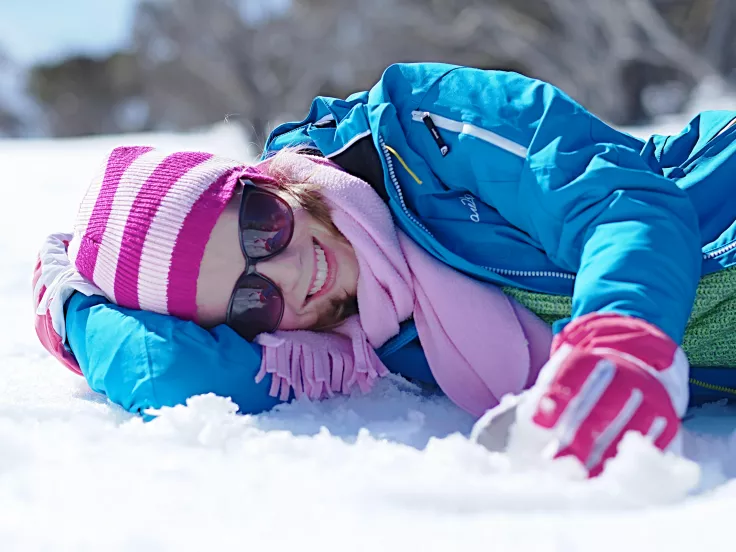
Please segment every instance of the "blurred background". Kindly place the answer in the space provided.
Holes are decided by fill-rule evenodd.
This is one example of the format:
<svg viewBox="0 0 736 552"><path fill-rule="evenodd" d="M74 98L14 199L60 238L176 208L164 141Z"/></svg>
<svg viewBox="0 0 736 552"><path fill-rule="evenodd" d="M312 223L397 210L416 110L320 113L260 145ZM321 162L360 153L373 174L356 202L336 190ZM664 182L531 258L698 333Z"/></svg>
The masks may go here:
<svg viewBox="0 0 736 552"><path fill-rule="evenodd" d="M0 0L0 137L72 136L197 129L225 119L243 124L254 141L261 142L273 125L284 119L301 118L315 95L343 96L371 86L390 62L430 60L517 71L555 83L604 119L618 125L638 124L662 115L679 112L704 87L728 91L736 79L736 0L103 0Z"/></svg>

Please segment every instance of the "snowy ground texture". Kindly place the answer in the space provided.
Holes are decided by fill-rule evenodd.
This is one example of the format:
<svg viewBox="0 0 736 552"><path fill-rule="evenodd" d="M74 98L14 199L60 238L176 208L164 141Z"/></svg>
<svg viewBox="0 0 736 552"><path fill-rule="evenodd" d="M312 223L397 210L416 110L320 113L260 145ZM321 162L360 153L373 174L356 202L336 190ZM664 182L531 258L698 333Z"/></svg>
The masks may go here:
<svg viewBox="0 0 736 552"><path fill-rule="evenodd" d="M511 465L507 456L490 454L466 440L473 420L440 397L427 396L404 380L383 380L373 394L313 404L302 402L283 406L261 416L236 416L228 400L211 396L193 398L187 407L164 410L156 420L145 424L90 391L86 384L44 353L33 333L29 282L36 249L47 232L69 229L76 205L102 155L114 145L143 143L172 148L195 148L245 158L248 147L236 129L224 125L209 132L190 136L152 136L60 141L0 142L0 464L0 551L58 551L279 550L409 550L578 551L665 550L669 552L729 548L727 533L736 511L736 412L720 404L697 411L687 440L689 460L661 455L640 439L629 438L601 478L583 482L564 461L532 469Z"/></svg>

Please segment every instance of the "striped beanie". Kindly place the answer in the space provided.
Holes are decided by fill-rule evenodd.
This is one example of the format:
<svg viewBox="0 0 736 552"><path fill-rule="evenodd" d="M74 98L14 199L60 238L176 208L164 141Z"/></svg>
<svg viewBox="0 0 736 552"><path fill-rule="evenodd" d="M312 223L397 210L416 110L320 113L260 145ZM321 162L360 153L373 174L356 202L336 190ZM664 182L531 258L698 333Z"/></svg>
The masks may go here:
<svg viewBox="0 0 736 552"><path fill-rule="evenodd" d="M197 320L196 294L199 271L205 248L217 220L232 197L239 179L246 171L246 167L234 161L199 152L164 153L150 147L120 147L111 152L85 194L80 206L74 228L74 237L69 247L69 255L79 272L102 290L109 300L124 307L174 315L189 320Z"/></svg>

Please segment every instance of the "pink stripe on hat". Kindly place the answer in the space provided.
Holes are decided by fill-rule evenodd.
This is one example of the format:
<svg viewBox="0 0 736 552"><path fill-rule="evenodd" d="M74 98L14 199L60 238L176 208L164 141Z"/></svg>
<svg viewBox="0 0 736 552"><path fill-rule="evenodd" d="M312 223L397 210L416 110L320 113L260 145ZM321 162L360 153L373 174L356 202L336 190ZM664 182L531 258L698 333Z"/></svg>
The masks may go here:
<svg viewBox="0 0 736 552"><path fill-rule="evenodd" d="M114 291L114 284L128 216L132 211L133 204L139 192L159 164L166 158L168 154L154 149L140 156L128 167L120 180L111 209L111 215L99 246L99 252L93 276L93 280L101 289L111 289L111 300L115 302Z"/></svg>
<svg viewBox="0 0 736 552"><path fill-rule="evenodd" d="M101 186L98 177L88 191L78 214L74 240L81 244L75 262L80 273L93 282L115 303L128 308L145 308L154 312L171 313L187 319L196 320L196 296L197 280L204 250L216 222L232 196L240 176L246 168L241 163L199 152L180 152L165 156L150 148L117 148L111 153L103 170L105 175Z"/></svg>
<svg viewBox="0 0 736 552"><path fill-rule="evenodd" d="M167 294L168 300L168 311L172 314L186 319L197 320L196 311L196 291L197 275L188 275L187 267L199 266L204 254L206 242L200 238L203 227L212 229L234 192L240 176L240 172L230 172L223 175L210 186L199 198L190 211L177 238L172 255Z"/></svg>
<svg viewBox="0 0 736 552"><path fill-rule="evenodd" d="M138 193L128 216L123 237L127 254L119 256L115 280L114 293L117 303L136 309L140 308L138 296L138 279L142 250L151 224L165 195L190 169L211 158L212 154L195 152L177 152L166 158L159 164Z"/></svg>
<svg viewBox="0 0 736 552"><path fill-rule="evenodd" d="M152 147L122 147L116 149L110 154L105 167L102 185L94 196L88 192L80 207L80 213L84 208L86 203L95 202L91 215L86 223L83 230L85 236L80 245L75 264L82 275L92 275L95 269L99 248L112 208L113 201L121 178L130 165L140 156L150 151Z"/></svg>
<svg viewBox="0 0 736 552"><path fill-rule="evenodd" d="M185 220L202 194L200 188L188 186L182 181L172 188L162 201L148 231L150 239L146 239L141 255L138 275L138 297L140 309L158 312L169 312L167 291L169 287L169 281L160 275L168 271L172 261L172 255ZM222 174L231 174L232 163L225 159L213 157L188 171L182 178L188 181L197 181L216 182ZM175 270L171 273L180 278L184 277ZM219 217L219 211L211 216ZM191 239L186 243L192 243Z"/></svg>

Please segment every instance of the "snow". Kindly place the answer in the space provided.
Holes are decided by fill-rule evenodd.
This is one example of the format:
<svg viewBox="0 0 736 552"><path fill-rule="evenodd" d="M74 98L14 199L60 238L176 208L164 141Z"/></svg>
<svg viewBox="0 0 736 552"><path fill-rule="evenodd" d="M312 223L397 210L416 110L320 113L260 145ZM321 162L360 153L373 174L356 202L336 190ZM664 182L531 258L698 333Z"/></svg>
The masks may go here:
<svg viewBox="0 0 736 552"><path fill-rule="evenodd" d="M569 460L523 468L503 454L491 454L466 439L473 420L440 396L432 395L397 377L385 379L372 393L318 403L298 402L259 416L237 416L229 400L213 396L193 397L187 406L162 410L154 421L143 423L89 390L83 379L64 369L44 352L33 335L29 280L37 246L48 232L69 229L78 202L104 152L118 144L151 144L169 148L198 148L242 159L254 154L236 126L223 125L199 134L134 136L48 141L0 141L0 249L2 253L0 338L0 548L3 552L56 550L153 552L173 550L400 550L589 551L714 549L726 546L724 533L736 510L736 409L722 405L704 406L688 424L687 459L661 454L640 438L629 436L603 476L593 481L582 480L579 467Z"/></svg>

